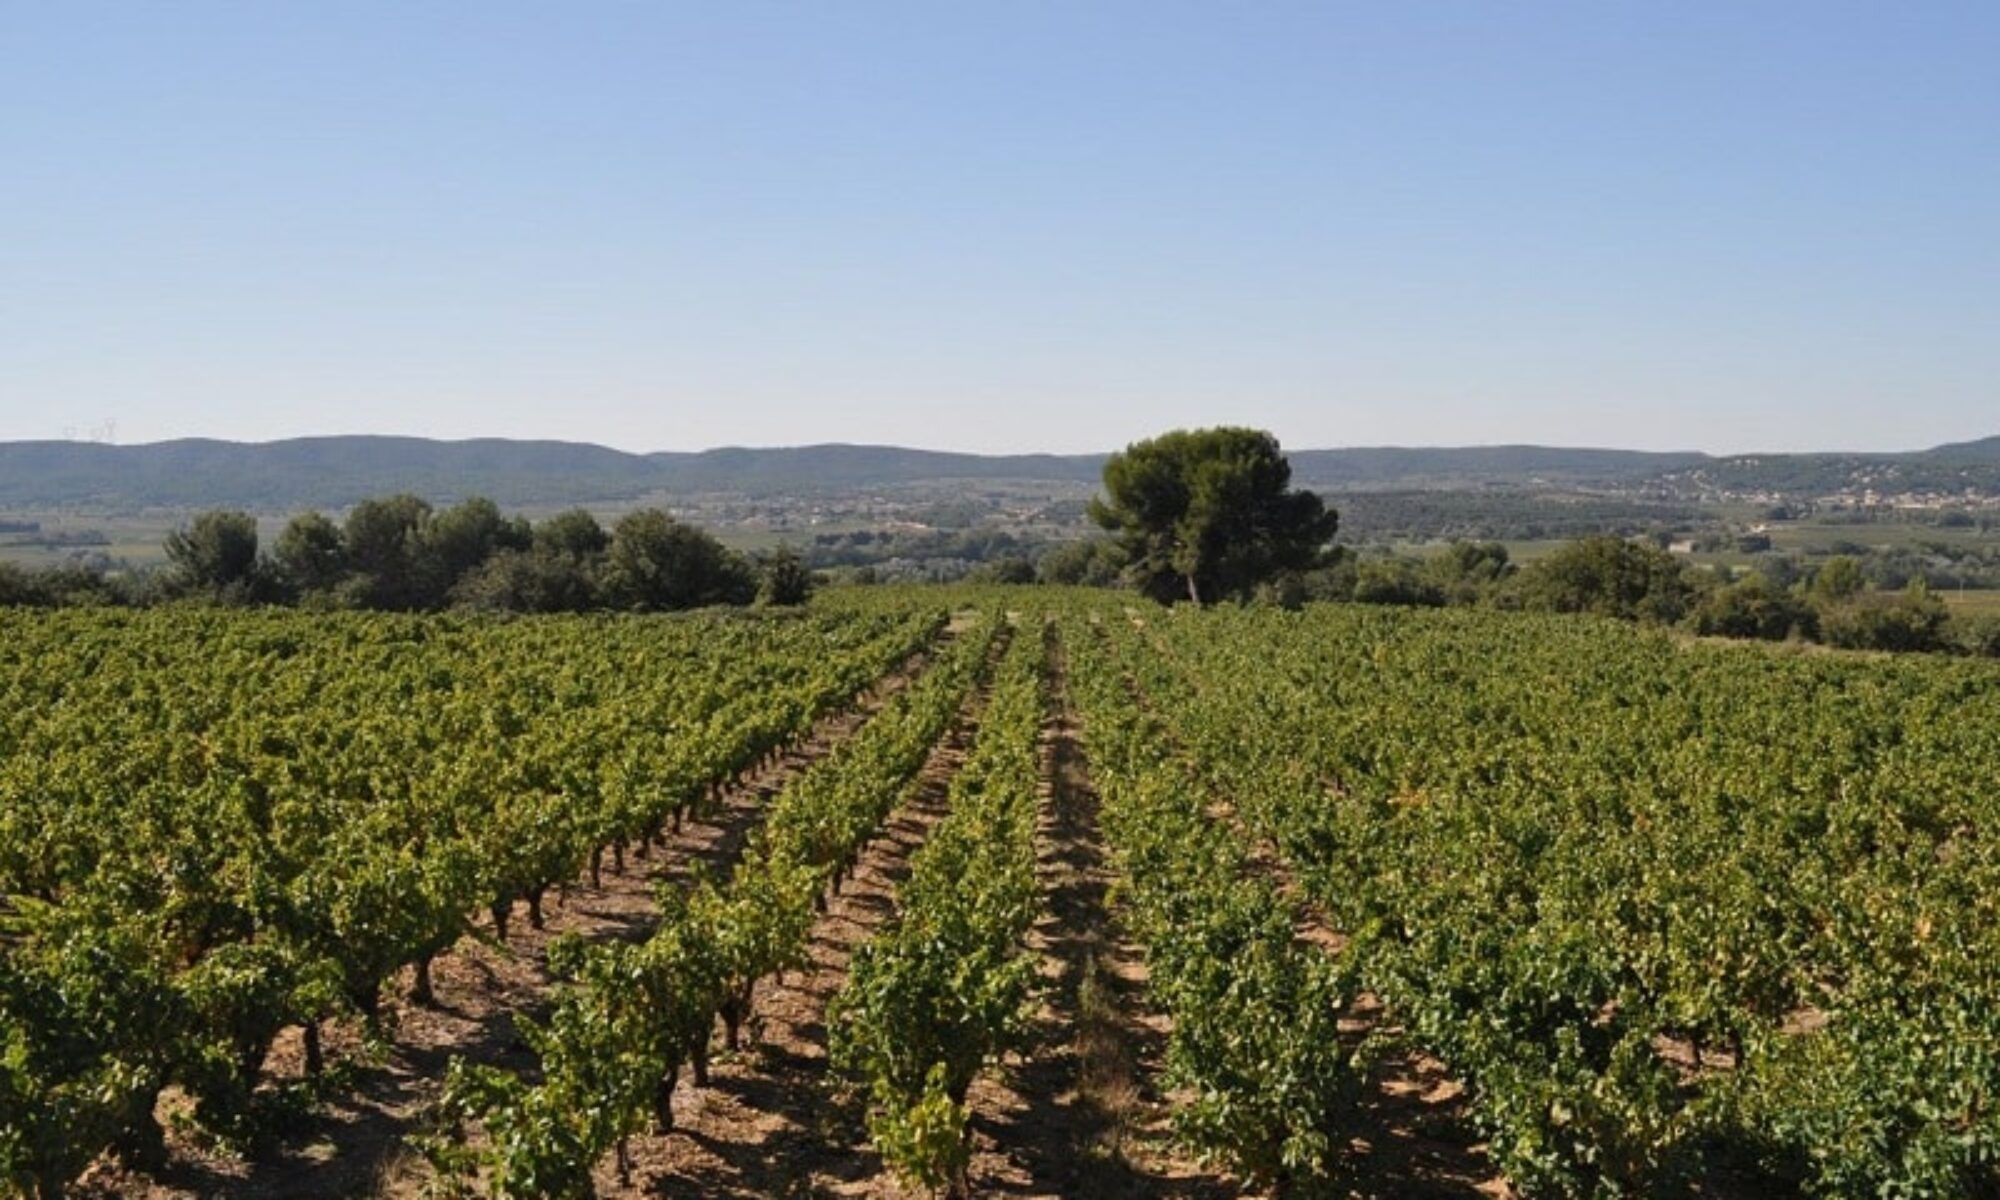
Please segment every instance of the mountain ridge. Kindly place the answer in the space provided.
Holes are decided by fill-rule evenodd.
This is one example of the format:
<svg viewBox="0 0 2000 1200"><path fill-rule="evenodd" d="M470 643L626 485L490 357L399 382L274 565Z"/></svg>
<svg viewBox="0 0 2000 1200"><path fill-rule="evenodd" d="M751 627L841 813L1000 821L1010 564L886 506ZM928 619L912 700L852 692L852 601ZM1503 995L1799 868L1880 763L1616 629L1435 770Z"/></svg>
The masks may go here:
<svg viewBox="0 0 2000 1200"><path fill-rule="evenodd" d="M490 438L444 440L392 435L327 435L260 442L189 438L125 446L60 440L0 442L0 506L179 508L229 506L262 510L345 506L367 496L407 490L441 502L478 494L511 505L630 501L658 493L733 492L752 494L841 492L930 482L1026 481L1094 485L1109 454L983 454L857 443L636 453L584 442ZM2000 435L1920 451L1822 454L1808 453L1715 456L1696 451L1649 451L1515 444L1451 447L1370 446L1287 451L1298 484L1328 490L1398 487L1588 487L1761 490L1834 490L1847 483L2000 490Z"/></svg>

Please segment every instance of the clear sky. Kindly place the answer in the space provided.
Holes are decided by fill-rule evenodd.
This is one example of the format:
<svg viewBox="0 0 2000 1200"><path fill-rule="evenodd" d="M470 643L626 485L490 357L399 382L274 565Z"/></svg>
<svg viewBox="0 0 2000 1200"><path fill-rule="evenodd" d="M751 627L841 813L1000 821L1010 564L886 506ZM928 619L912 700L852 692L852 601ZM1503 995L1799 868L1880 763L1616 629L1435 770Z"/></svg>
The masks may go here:
<svg viewBox="0 0 2000 1200"><path fill-rule="evenodd" d="M1292 446L1529 442L1720 450L1909 448L2000 432L2000 3L1521 2L907 3L193 3L0 0L0 440L114 431L121 443L197 435L251 440L339 432L569 438L644 450L862 440L987 451L1105 449L1179 424L1256 423Z"/></svg>

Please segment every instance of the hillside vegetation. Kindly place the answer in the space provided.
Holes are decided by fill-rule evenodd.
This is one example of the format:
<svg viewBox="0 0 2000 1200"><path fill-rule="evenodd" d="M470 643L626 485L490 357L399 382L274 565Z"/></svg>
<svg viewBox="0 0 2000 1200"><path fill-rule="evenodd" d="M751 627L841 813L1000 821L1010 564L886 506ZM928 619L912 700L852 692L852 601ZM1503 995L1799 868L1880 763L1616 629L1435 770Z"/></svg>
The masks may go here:
<svg viewBox="0 0 2000 1200"><path fill-rule="evenodd" d="M195 439L129 446L71 442L0 442L0 507L239 507L262 511L345 506L371 495L408 490L435 502L482 495L507 505L634 500L652 493L841 493L922 481L1025 480L1090 484L1098 479L1107 455L977 455L880 446L838 445L639 454L579 443L493 439L444 441L399 437L313 437L257 444ZM1816 495L1871 487L1879 491L2000 492L2000 438L1902 454L1786 454L1713 458L1707 455L1527 446L1294 450L1290 456L1298 482L1319 489L1581 486L1648 489L1688 499L1719 490Z"/></svg>

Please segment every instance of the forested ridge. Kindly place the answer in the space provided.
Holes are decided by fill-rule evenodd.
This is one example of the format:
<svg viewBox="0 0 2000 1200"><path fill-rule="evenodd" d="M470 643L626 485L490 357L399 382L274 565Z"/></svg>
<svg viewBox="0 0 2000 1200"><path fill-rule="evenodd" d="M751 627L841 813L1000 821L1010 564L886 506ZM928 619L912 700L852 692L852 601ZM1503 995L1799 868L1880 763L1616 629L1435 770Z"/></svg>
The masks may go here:
<svg viewBox="0 0 2000 1200"><path fill-rule="evenodd" d="M983 455L883 446L838 445L637 453L582 443L485 438L451 442L405 437L347 436L250 443L195 438L133 446L58 441L0 442L0 505L289 509L343 507L374 495L410 490L438 504L482 494L504 504L556 504L638 499L655 492L807 492L862 489L918 481L1011 479L1094 482L1106 454ZM1692 494L1707 488L1816 494L1874 482L1894 487L1959 492L1969 485L1990 491L2000 482L2000 443L1989 439L1901 453L1735 455L1530 446L1372 447L1297 450L1292 454L1302 482L1326 489L1659 482Z"/></svg>

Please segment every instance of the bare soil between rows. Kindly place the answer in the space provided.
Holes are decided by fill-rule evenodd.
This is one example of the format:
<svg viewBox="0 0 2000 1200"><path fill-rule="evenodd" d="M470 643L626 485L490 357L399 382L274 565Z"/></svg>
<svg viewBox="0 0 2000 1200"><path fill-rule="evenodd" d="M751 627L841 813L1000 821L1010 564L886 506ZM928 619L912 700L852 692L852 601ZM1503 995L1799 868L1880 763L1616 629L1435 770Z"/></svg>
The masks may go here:
<svg viewBox="0 0 2000 1200"><path fill-rule="evenodd" d="M828 1070L826 1009L845 981L853 952L895 916L897 889L910 872L910 859L947 812L949 788L973 741L988 692L984 683L966 699L947 734L932 749L916 778L914 789L860 854L852 874L816 920L810 936L808 967L758 985L742 1051L715 1054L706 1088L684 1079L673 1097L675 1129L630 1139L630 1182L620 1180L611 1162L600 1164L594 1181L600 1196L622 1200L645 1196L727 1198L878 1196L902 1195L868 1144L860 1102L843 1094Z"/></svg>
<svg viewBox="0 0 2000 1200"><path fill-rule="evenodd" d="M1179 1151L1172 1141L1168 1099L1156 1087L1171 1022L1146 1004L1147 971L1139 946L1120 929L1109 901L1114 878L1098 827L1098 803L1064 681L1064 659L1059 648L1051 659L1050 714L1041 736L1042 778L1037 871L1045 892L1045 910L1027 939L1039 962L1043 991L1024 1056L976 1080L969 1097L978 1148L970 1170L974 1194L1035 1200L1069 1197L1207 1199L1243 1195L1240 1185Z"/></svg>

